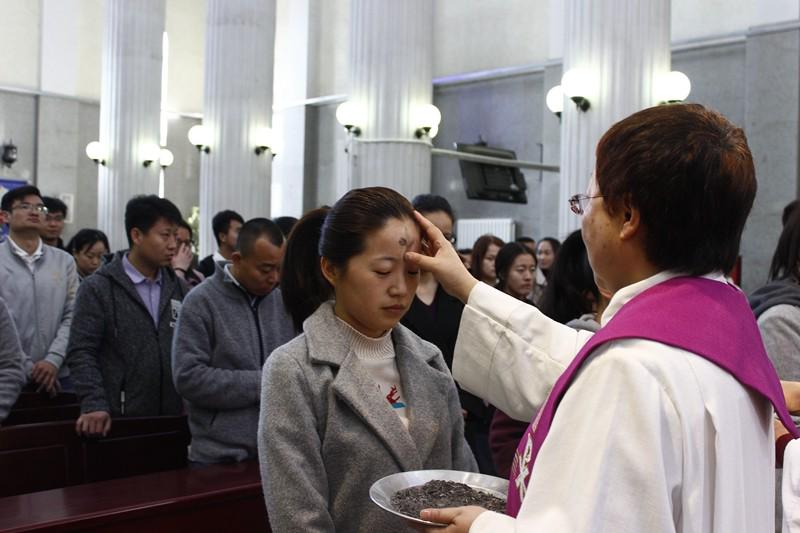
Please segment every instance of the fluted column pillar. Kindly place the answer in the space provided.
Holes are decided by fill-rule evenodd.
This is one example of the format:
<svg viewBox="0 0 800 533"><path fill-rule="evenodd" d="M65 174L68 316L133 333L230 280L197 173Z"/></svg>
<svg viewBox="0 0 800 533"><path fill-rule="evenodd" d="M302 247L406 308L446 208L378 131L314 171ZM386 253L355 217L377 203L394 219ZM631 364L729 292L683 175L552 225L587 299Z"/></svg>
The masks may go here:
<svg viewBox="0 0 800 533"><path fill-rule="evenodd" d="M208 0L207 7L204 100L204 124L211 132L210 152L202 156L200 182L200 246L202 255L211 253L217 248L210 222L216 212L226 209L236 210L246 219L270 215L270 184L272 155L269 151L256 155L255 150L259 129L271 127L276 0Z"/></svg>
<svg viewBox="0 0 800 533"><path fill-rule="evenodd" d="M658 103L657 83L658 77L670 71L670 0L567 0L565 16L564 72L577 68L586 75L586 95L592 105L587 112L580 112L568 98L565 102L561 135L561 178L559 192L559 233L563 237L580 226L580 219L568 211L567 200L573 194L585 192L590 175L594 168L596 145L603 133L614 123L634 112Z"/></svg>
<svg viewBox="0 0 800 533"><path fill-rule="evenodd" d="M360 106L364 119L361 136L350 145L348 157L351 187L381 185L391 187L410 198L417 194L430 191L431 173L430 141L415 139L414 132L418 125L414 123L415 111L419 106L432 103L432 79L433 3L429 0L352 0L351 17L350 80L349 100Z"/></svg>
<svg viewBox="0 0 800 533"><path fill-rule="evenodd" d="M113 251L128 247L124 226L124 209L127 202L133 195L158 193L159 166L157 162L146 168L143 164L146 147L158 149L161 87L162 40L165 24L165 0L107 0L103 52L100 116L100 141L108 148L107 166L99 166L98 201L98 225L108 236Z"/></svg>

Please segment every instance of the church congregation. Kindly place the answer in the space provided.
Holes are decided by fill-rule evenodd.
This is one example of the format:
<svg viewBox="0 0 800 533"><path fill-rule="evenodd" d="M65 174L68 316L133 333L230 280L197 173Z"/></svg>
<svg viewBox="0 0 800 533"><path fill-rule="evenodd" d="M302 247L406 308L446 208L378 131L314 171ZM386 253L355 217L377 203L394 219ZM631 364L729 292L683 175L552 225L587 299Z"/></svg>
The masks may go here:
<svg viewBox="0 0 800 533"><path fill-rule="evenodd" d="M199 531L501 533L800 533L800 89L766 81L800 79L800 3L734 0L724 13L689 0L325 0L40 0L6 0L12 21L34 33L37 45L19 29L0 37L8 52L0 81L0 531ZM38 74L26 79L21 57L33 58Z"/></svg>

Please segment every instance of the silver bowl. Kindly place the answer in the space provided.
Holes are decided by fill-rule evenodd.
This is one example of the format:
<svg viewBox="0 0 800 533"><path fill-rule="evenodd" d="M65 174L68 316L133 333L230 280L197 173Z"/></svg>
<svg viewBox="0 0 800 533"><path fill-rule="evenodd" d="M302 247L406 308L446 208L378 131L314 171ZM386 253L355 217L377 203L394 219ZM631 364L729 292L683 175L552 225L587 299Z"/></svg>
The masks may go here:
<svg viewBox="0 0 800 533"><path fill-rule="evenodd" d="M436 480L454 481L465 484L474 489L482 491L503 499L507 499L508 481L497 477L476 473L448 470L418 470L420 471L401 472L387 476L373 483L369 492L371 500L381 508L414 523L442 527L448 525L435 522L428 521L402 513L394 509L391 503L391 499L397 491L424 484L429 481Z"/></svg>

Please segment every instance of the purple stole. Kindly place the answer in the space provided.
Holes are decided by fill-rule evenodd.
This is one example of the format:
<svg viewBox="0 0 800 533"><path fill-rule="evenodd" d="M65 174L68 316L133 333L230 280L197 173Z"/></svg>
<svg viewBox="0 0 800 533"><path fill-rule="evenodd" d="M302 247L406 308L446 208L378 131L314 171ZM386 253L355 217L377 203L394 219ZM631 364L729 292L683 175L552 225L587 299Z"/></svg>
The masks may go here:
<svg viewBox="0 0 800 533"><path fill-rule="evenodd" d="M731 374L742 384L769 400L786 428L796 437L800 436L787 410L777 374L767 355L753 314L744 295L736 287L717 281L695 277L680 277L671 279L648 289L635 297L621 308L612 319L587 342L556 382L545 403L521 439L511 469L506 513L513 517L517 516L539 451L548 434L559 403L584 363L597 347L615 340L636 338L650 340L689 351L714 363Z"/></svg>

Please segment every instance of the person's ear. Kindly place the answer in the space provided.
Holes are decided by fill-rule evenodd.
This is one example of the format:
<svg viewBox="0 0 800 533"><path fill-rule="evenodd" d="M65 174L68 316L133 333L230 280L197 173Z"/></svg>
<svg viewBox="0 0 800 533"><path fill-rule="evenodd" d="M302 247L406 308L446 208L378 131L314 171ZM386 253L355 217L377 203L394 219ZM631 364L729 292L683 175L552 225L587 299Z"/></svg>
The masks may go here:
<svg viewBox="0 0 800 533"><path fill-rule="evenodd" d="M130 233L132 244L139 246L144 237L144 233L137 227L132 228Z"/></svg>
<svg viewBox="0 0 800 533"><path fill-rule="evenodd" d="M242 261L243 257L240 251L239 252L238 250L233 252L231 256L231 260L234 265L238 265Z"/></svg>
<svg viewBox="0 0 800 533"><path fill-rule="evenodd" d="M622 207L622 223L619 234L621 241L629 240L636 236L639 232L641 227L641 215L639 209L626 200Z"/></svg>
<svg viewBox="0 0 800 533"><path fill-rule="evenodd" d="M320 263L321 271L324 278L334 287L336 286L336 282L338 278L338 269L325 257L320 257Z"/></svg>

